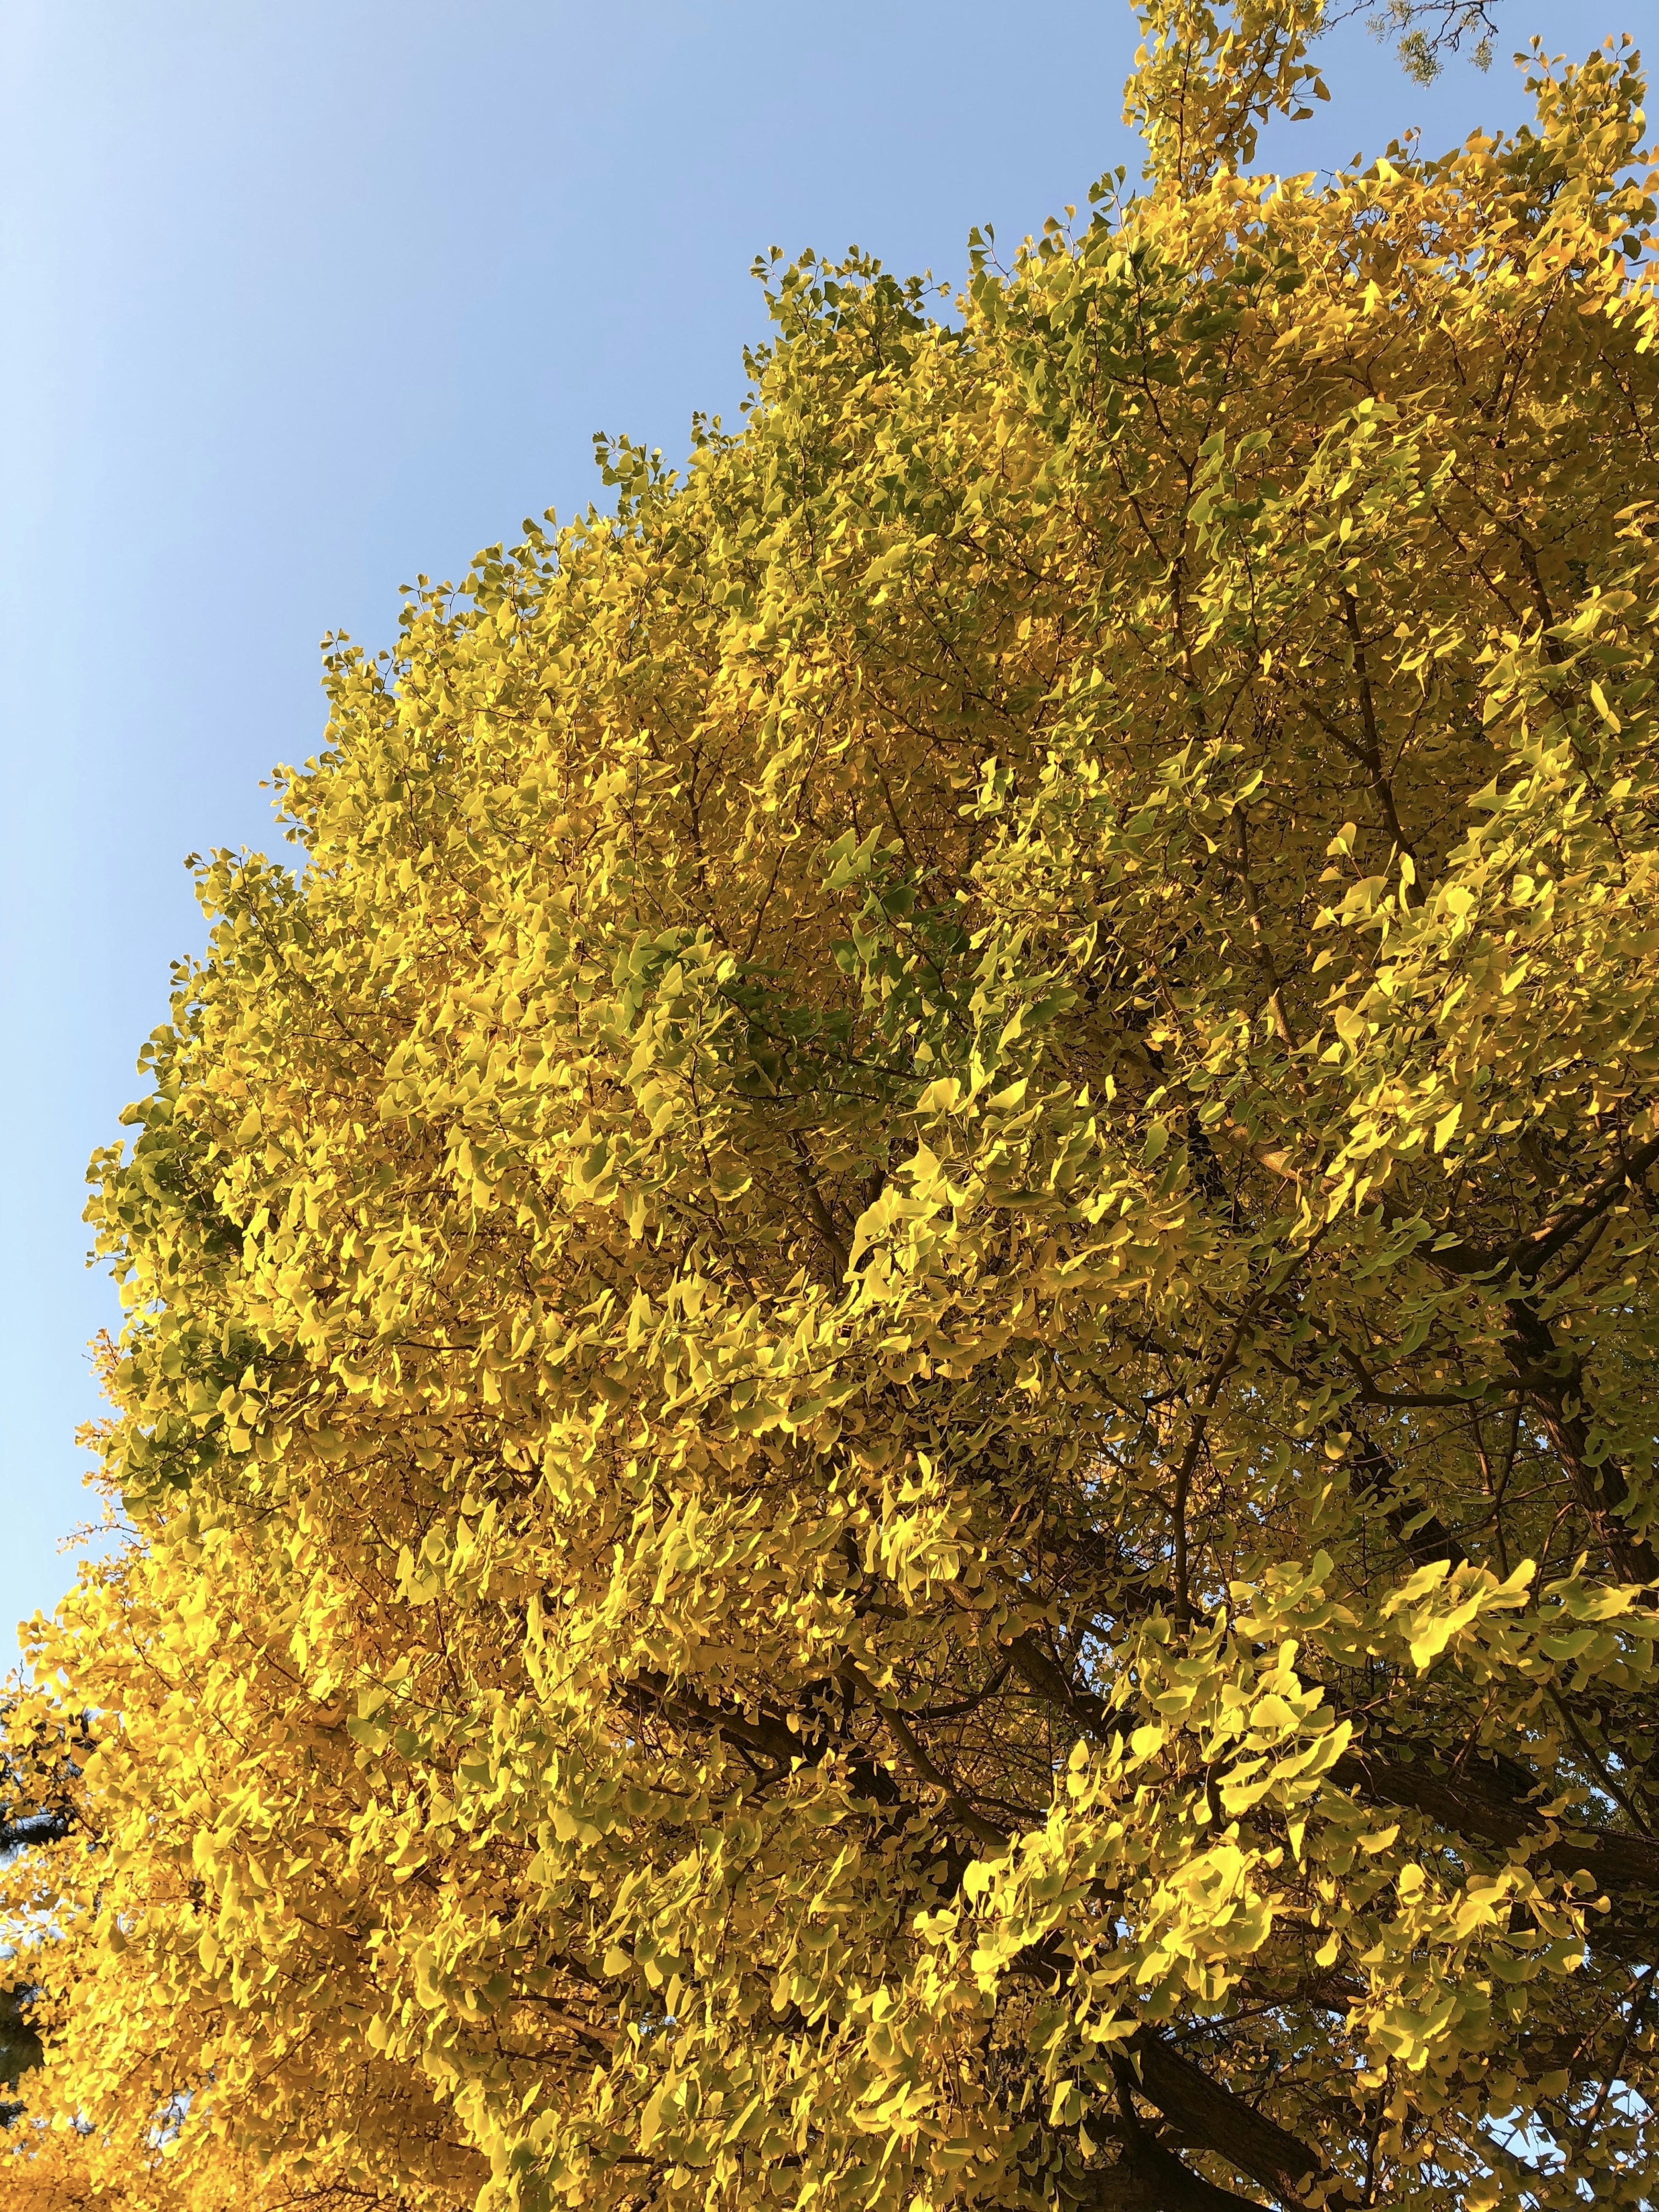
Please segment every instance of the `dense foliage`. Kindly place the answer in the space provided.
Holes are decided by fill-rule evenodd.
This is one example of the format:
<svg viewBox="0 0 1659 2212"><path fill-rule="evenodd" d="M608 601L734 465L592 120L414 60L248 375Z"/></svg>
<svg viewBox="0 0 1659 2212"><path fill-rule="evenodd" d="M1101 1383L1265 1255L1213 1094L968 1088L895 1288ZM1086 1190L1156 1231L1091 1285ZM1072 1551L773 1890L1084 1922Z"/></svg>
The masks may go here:
<svg viewBox="0 0 1659 2212"><path fill-rule="evenodd" d="M102 1452L133 1538L36 1635L5 1741L18 1851L4 1877L47 2057L22 2080L8 2203L146 2207L814 2208L1638 2205L1653 2167L1659 1899L1659 364L1634 58L1535 70L1536 128L1322 180L1249 175L1257 121L1310 90L1313 5L1158 3L1130 94L1152 171L998 268L983 241L957 313L862 260L779 266L744 428L702 424L683 477L625 441L606 450L619 506L411 595L392 656L333 650L327 750L281 787L302 868L221 853L201 872L214 933L150 1043L130 1144L100 1159L93 1215L128 1300Z"/></svg>

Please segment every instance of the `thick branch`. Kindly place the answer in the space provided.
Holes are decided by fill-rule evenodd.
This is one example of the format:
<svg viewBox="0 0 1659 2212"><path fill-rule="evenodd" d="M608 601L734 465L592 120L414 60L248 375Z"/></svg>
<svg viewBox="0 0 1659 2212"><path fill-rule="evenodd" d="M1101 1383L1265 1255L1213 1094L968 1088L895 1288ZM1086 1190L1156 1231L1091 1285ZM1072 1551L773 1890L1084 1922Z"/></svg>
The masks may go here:
<svg viewBox="0 0 1659 2212"><path fill-rule="evenodd" d="M1461 1777L1434 1774L1424 1761L1402 1762L1359 1751L1343 1754L1330 1772L1338 1787L1358 1790L1367 1797L1422 1814L1449 1833L1507 1852L1530 1842L1530 1856L1560 1875L1584 1872L1623 1913L1592 1917L1589 1929L1591 1940L1622 1955L1636 1936L1652 1945L1652 1919L1647 1899L1659 1896L1659 1840L1619 1832L1546 1836L1542 1818L1535 1807L1481 1788Z"/></svg>
<svg viewBox="0 0 1659 2212"><path fill-rule="evenodd" d="M1656 1135L1627 1159L1621 1159L1597 1182L1582 1200L1565 1210L1522 1242L1515 1261L1517 1270L1531 1280L1545 1265L1613 1205L1627 1188L1640 1182L1659 1159L1659 1135Z"/></svg>
<svg viewBox="0 0 1659 2212"><path fill-rule="evenodd" d="M1415 856L1398 817L1392 787L1383 767L1381 742L1357 599L1352 591L1343 592L1344 617L1353 652L1365 738L1364 747L1353 749L1367 770L1386 827L1398 853L1411 858L1415 867ZM1409 902L1402 882L1401 907Z"/></svg>
<svg viewBox="0 0 1659 2212"><path fill-rule="evenodd" d="M1114 2056L1126 2136L1123 2162L1136 2179L1148 2171L1137 2164L1146 2148L1158 2148L1133 2116L1132 2091L1158 2108L1182 2146L1212 2152L1287 2205L1299 2208L1313 2196L1332 2212L1357 2203L1350 2189L1307 2145L1171 2047L1152 2027L1143 2027ZM1073 1971L1074 1960L1052 1935L1026 1948L1014 1966L1054 1987ZM1170 2207L1237 2204L1243 2201L1219 2191L1212 2197L1173 2193L1177 2178L1200 2191L1210 2187L1171 2158ZM1127 2194L1100 2200L1133 2207L1144 2200Z"/></svg>
<svg viewBox="0 0 1659 2212"><path fill-rule="evenodd" d="M1592 1517L1614 1571L1629 1582L1659 1583L1659 1557L1646 1540L1631 1528L1625 1510L1632 1494L1624 1470L1615 1459L1593 1457L1584 1413L1583 1365L1576 1353L1563 1352L1534 1299L1524 1292L1506 1301L1505 1357L1567 1474L1581 1507ZM1577 1204L1563 1211L1537 1230L1501 1249L1480 1248L1463 1240L1432 1245L1428 1256L1435 1267L1451 1278L1501 1279L1518 1276L1528 1288L1551 1260L1611 1207L1626 1188L1642 1180L1659 1158L1659 1137L1608 1170Z"/></svg>
<svg viewBox="0 0 1659 2212"><path fill-rule="evenodd" d="M1260 2212L1259 2204L1207 2182L1144 2130L1130 2137L1119 2160L1110 2167L1088 2175L1086 2204L1103 2212Z"/></svg>
<svg viewBox="0 0 1659 2212"><path fill-rule="evenodd" d="M1449 1274L1463 1277L1517 1275L1529 1286L1551 1261L1613 1205L1627 1188L1642 1182L1659 1160L1659 1134L1605 1171L1580 1200L1556 1213L1534 1231L1501 1245L1480 1246L1462 1237L1447 1244L1435 1243L1430 1254L1433 1266ZM1393 1218L1403 1218L1401 1211L1385 1202L1385 1211Z"/></svg>
<svg viewBox="0 0 1659 2212"><path fill-rule="evenodd" d="M1139 2087L1187 2142L1216 2153L1284 2203L1301 2206L1316 2193L1322 2204L1333 2208L1358 2202L1346 2185L1327 2168L1316 2152L1211 2077L1166 2043L1145 2031L1128 2046L1139 2068Z"/></svg>
<svg viewBox="0 0 1659 2212"><path fill-rule="evenodd" d="M1510 1333L1504 1340L1504 1350L1571 1481L1577 1500L1597 1526L1613 1569L1627 1581L1645 1583L1659 1581L1659 1560L1647 1540L1632 1530L1625 1511L1632 1495L1623 1468L1612 1456L1593 1459L1584 1411L1583 1367L1577 1354L1561 1351L1549 1326L1530 1299L1515 1298L1507 1303Z"/></svg>
<svg viewBox="0 0 1659 2212"><path fill-rule="evenodd" d="M797 1176L809 1217L829 1250L835 1267L835 1287L839 1287L845 1279L849 1263L849 1249L820 1192L813 1170L810 1152L798 1133L793 1140L798 1156Z"/></svg>
<svg viewBox="0 0 1659 2212"><path fill-rule="evenodd" d="M1231 871L1242 885L1255 957L1267 988L1268 1005L1277 1032L1288 1051L1297 1049L1285 1008L1281 985L1271 945L1263 926L1257 894L1250 870L1246 807L1236 805L1233 815L1237 854Z"/></svg>
<svg viewBox="0 0 1659 2212"><path fill-rule="evenodd" d="M1059 1707L1080 1733L1097 1738L1124 1731L1105 1703L1091 1691L1073 1686L1062 1669L1045 1653L1029 1631L1018 1637L1006 1648L1015 1671L1039 1694Z"/></svg>
<svg viewBox="0 0 1659 2212"><path fill-rule="evenodd" d="M1370 1438L1360 1437L1350 1463L1349 1486L1355 1497L1373 1498L1382 1504L1386 1524L1416 1566L1443 1559L1454 1566L1465 1563L1467 1553L1438 1517L1404 1489L1398 1468Z"/></svg>
<svg viewBox="0 0 1659 2212"><path fill-rule="evenodd" d="M940 1794L960 1822L975 1841L988 1849L1000 1849L1007 1844L1006 1832L981 1815L947 1775L929 1758L899 1711L884 1709L882 1719L918 1775Z"/></svg>
<svg viewBox="0 0 1659 2212"><path fill-rule="evenodd" d="M0 1852L7 1852L30 1845L60 1840L70 1833L74 1825L72 1815L64 1811L55 1809L33 1812L0 1820Z"/></svg>

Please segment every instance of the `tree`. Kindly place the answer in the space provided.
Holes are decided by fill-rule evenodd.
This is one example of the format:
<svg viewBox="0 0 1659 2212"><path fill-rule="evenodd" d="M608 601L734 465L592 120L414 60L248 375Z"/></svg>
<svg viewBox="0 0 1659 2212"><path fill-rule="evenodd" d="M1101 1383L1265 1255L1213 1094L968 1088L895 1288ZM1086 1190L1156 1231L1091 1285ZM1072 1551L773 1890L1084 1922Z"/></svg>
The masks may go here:
<svg viewBox="0 0 1659 2212"><path fill-rule="evenodd" d="M1128 95L1151 153L1145 193L1108 184L1001 269L983 240L954 318L865 258L771 265L774 331L741 431L702 422L684 476L623 440L601 451L618 504L410 593L392 654L332 645L327 749L280 784L300 867L222 852L200 868L213 937L149 1043L131 1143L98 1160L92 1215L128 1301L103 1465L136 1534L35 1637L12 1741L92 1715L72 1832L12 1864L46 2040L15 2172L42 2203L683 2207L1636 2206L1650 2201L1659 1896L1655 1165L1658 1158L1656 308L1634 55L1534 71L1535 129L1316 183L1248 174L1257 123L1310 88L1314 5L1158 3Z"/></svg>
<svg viewBox="0 0 1659 2212"><path fill-rule="evenodd" d="M1420 84L1431 83L1443 73L1446 57L1461 55L1468 40L1469 59L1482 71L1490 68L1498 30L1494 0L1349 0L1349 3L1326 11L1326 23L1358 17L1380 39L1395 35L1398 57L1410 76Z"/></svg>

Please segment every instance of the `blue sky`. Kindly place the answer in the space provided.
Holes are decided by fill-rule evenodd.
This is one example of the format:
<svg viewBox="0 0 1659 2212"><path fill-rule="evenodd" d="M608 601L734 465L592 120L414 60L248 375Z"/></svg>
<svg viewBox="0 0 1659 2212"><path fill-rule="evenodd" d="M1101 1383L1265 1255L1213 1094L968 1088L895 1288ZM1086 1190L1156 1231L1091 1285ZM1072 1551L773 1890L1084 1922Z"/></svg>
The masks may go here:
<svg viewBox="0 0 1659 2212"><path fill-rule="evenodd" d="M737 414L744 349L765 326L749 265L763 248L866 246L897 268L959 276L972 223L1012 242L1137 151L1117 118L1137 27L1123 0L839 0L832 9L781 0L0 0L0 623L4 1073L0 1091L0 1666L19 1616L52 1604L73 1574L58 1541L88 1510L73 1431L97 1410L84 1345L116 1312L107 1280L84 1267L83 1166L137 1088L135 1054L165 1009L169 966L204 935L181 860L189 851L270 842L266 771L315 750L322 727L317 640L331 628L377 645L394 634L399 582L461 573L472 553L551 504L567 514L595 496L592 434L623 430L679 457L693 410ZM1429 92L1411 85L1387 51L1351 27L1328 42L1330 102L1310 124L1274 132L1263 156L1294 169L1334 165L1416 125L1433 148L1522 113L1518 76L1456 65ZM1576 56L1611 29L1659 44L1659 0L1500 0L1505 53L1534 29Z"/></svg>

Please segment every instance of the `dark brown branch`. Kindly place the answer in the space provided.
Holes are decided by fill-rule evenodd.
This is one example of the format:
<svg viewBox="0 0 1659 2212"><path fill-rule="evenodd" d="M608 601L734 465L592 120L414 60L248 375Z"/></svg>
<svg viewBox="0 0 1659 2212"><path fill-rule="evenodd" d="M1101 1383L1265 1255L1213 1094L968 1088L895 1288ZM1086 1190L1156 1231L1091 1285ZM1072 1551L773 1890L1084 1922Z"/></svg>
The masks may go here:
<svg viewBox="0 0 1659 2212"><path fill-rule="evenodd" d="M1350 2187L1300 2140L1177 2051L1152 2028L1142 2027L1112 2059L1118 2079L1122 2154L1118 2166L1090 2180L1097 2203L1135 2208L1157 2206L1159 2212L1218 2212L1249 2203L1195 2175L1138 2121L1132 2094L1140 2094L1161 2113L1182 2146L1211 2151L1286 2206L1301 2207L1315 2197L1331 2212L1358 2203ZM1051 1936L1028 1948L1015 1967L1051 1983L1069 1974L1073 1964Z"/></svg>
<svg viewBox="0 0 1659 2212"><path fill-rule="evenodd" d="M950 1778L930 1759L898 1712L884 1709L882 1719L918 1776L943 1796L956 1818L975 1839L988 1849L1001 1849L1007 1844L1007 1833L979 1814Z"/></svg>
<svg viewBox="0 0 1659 2212"><path fill-rule="evenodd" d="M1593 1458L1587 1424L1582 1359L1558 1346L1553 1332L1531 1300L1515 1297L1505 1308L1510 1332L1504 1339L1504 1351L1570 1480L1577 1501L1595 1522L1613 1569L1627 1581L1644 1583L1659 1582L1659 1560L1647 1540L1631 1528L1626 1510L1632 1497L1625 1472L1615 1458Z"/></svg>
<svg viewBox="0 0 1659 2212"><path fill-rule="evenodd" d="M1361 1436L1350 1463L1349 1487L1355 1497L1373 1498L1382 1504L1387 1526L1416 1566L1443 1559L1454 1566L1464 1564L1468 1555L1437 1516L1404 1491L1399 1469L1373 1440Z"/></svg>
<svg viewBox="0 0 1659 2212"><path fill-rule="evenodd" d="M1087 2175L1085 2204L1103 2212L1261 2212L1259 2204L1207 2182L1144 2130L1129 2136L1121 2157L1112 2166Z"/></svg>
<svg viewBox="0 0 1659 2212"><path fill-rule="evenodd" d="M1398 853L1412 860L1414 872L1417 861L1398 817L1391 785L1382 765L1381 743L1357 599L1352 591L1343 592L1344 617L1352 647L1366 744L1356 754L1367 770L1389 833ZM1401 908L1409 904L1402 881Z"/></svg>
<svg viewBox="0 0 1659 2212"><path fill-rule="evenodd" d="M1659 1159L1659 1136L1655 1137L1605 1173L1580 1201L1566 1209L1521 1243L1512 1262L1522 1274L1531 1280L1586 1227L1599 1218L1629 1187L1639 1183Z"/></svg>
<svg viewBox="0 0 1659 2212"><path fill-rule="evenodd" d="M1122 1731L1106 1704L1091 1691L1074 1686L1060 1668L1044 1653L1029 1631L1016 1638L1006 1648L1013 1668L1037 1692L1060 1708L1081 1733L1097 1738Z"/></svg>
<svg viewBox="0 0 1659 2212"><path fill-rule="evenodd" d="M1327 2208L1358 2203L1358 2198L1307 2145L1217 2081L1160 2039L1144 2030L1128 2046L1138 2071L1139 2089L1188 2142L1217 2154L1285 2204L1303 2205L1315 2194Z"/></svg>
<svg viewBox="0 0 1659 2212"><path fill-rule="evenodd" d="M1404 1762L1359 1750L1343 1754L1331 1769L1331 1780L1340 1788L1357 1790L1370 1799L1419 1813L1450 1834L1505 1852L1530 1843L1529 1856L1564 1876L1585 1872L1616 1907L1622 1902L1628 1910L1591 1917L1587 1930L1590 1941L1622 1955L1634 1941L1652 1947L1653 1915L1646 1899L1659 1897L1659 1840L1618 1832L1565 1835L1547 1840L1542 1816L1536 1807L1474 1784L1461 1776L1433 1773L1422 1759Z"/></svg>
<svg viewBox="0 0 1659 2212"><path fill-rule="evenodd" d="M1434 1267L1449 1274L1463 1278L1498 1277L1512 1272L1530 1285L1550 1261L1619 1199L1626 1189L1641 1182L1659 1160L1659 1136L1656 1136L1603 1174L1581 1200L1555 1215L1535 1230L1505 1244L1481 1247L1462 1238L1433 1249L1429 1255ZM1404 1216L1384 1200L1385 1214L1393 1221Z"/></svg>
<svg viewBox="0 0 1659 2212"><path fill-rule="evenodd" d="M1273 951L1261 920L1259 901L1250 869L1247 810L1243 803L1234 807L1233 815L1237 857L1231 870L1238 878L1243 895L1255 957L1267 989L1267 1002L1280 1040L1289 1051L1295 1052L1296 1043L1284 1003L1282 988Z"/></svg>
<svg viewBox="0 0 1659 2212"><path fill-rule="evenodd" d="M793 1139L798 1157L797 1174L807 1210L815 1228L829 1249L835 1267L835 1287L839 1288L845 1279L849 1264L849 1249L818 1189L810 1152L798 1133Z"/></svg>
<svg viewBox="0 0 1659 2212"><path fill-rule="evenodd" d="M1631 1528L1626 1510L1632 1493L1624 1470L1615 1459L1593 1457L1586 1419L1583 1363L1576 1353L1563 1352L1536 1304L1525 1291L1506 1301L1505 1358L1570 1480L1578 1504L1592 1517L1613 1570L1629 1582L1659 1583L1659 1559L1646 1539ZM1517 1276L1529 1288L1549 1261L1608 1209L1626 1188L1641 1182L1659 1158L1658 1136L1605 1172L1581 1200L1506 1247L1482 1249L1463 1239L1432 1245L1426 1256L1434 1267L1450 1278L1500 1280ZM1385 1206L1385 1213L1397 1220L1399 1210Z"/></svg>

